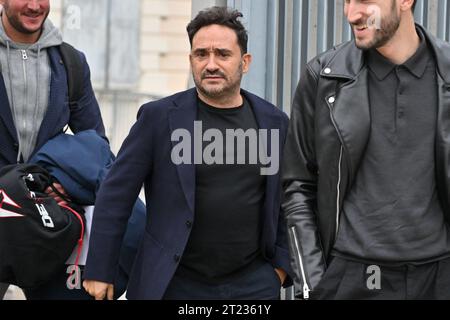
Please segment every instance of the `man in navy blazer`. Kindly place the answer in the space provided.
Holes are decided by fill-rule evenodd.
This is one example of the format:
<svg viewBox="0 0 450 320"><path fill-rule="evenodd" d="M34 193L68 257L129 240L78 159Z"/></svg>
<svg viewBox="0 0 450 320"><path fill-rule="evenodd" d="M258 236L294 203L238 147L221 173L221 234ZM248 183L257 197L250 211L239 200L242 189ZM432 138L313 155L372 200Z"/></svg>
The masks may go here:
<svg viewBox="0 0 450 320"><path fill-rule="evenodd" d="M191 45L190 60L196 88L141 106L136 122L123 144L115 162L99 191L95 209L88 257L83 284L86 290L97 299L112 298L114 289L112 283L118 268L119 251L128 218L135 201L144 183L147 208L146 230L131 273L127 291L127 299L279 299L281 285L289 286L291 282L285 223L280 212L281 187L279 169L280 157L287 130L288 118L284 113L268 102L240 88L241 78L249 69L251 57L247 52L247 32L240 21L241 13L220 7L213 7L200 12L187 28Z"/></svg>

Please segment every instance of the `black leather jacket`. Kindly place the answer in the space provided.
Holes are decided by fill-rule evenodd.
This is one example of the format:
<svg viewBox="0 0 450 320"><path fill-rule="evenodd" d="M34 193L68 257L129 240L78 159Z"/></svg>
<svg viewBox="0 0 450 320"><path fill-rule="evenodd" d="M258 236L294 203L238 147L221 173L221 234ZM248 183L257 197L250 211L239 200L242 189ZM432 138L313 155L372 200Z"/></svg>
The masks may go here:
<svg viewBox="0 0 450 320"><path fill-rule="evenodd" d="M285 194L283 209L287 220L291 255L291 262L295 275L296 295L306 299L322 278L336 238L343 201L353 182L370 135L370 120L368 89L368 69L364 59L363 52L356 47L354 41L350 41L320 55L310 62L302 76L296 92L292 108L291 120L285 148L283 172L283 185ZM438 118L435 144L437 185L440 201L445 214L446 221L450 222L450 44L439 40L418 25L426 36L434 52L437 64Z"/></svg>

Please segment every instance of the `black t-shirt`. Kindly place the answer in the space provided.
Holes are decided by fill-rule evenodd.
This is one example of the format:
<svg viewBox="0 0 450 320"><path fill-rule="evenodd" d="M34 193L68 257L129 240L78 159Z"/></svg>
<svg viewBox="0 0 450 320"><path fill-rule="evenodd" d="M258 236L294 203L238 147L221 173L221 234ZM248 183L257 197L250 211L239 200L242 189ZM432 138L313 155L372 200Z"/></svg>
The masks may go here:
<svg viewBox="0 0 450 320"><path fill-rule="evenodd" d="M197 120L202 122L203 134L209 129L216 129L222 133L224 150L221 156L215 153L210 154L222 159L222 164L196 164L196 184L195 217L190 237L178 270L186 275L211 282L224 280L256 261L260 255L259 248L261 216L261 210L264 198L265 178L260 172L261 164L249 164L249 141L233 148L227 146L227 129L243 129L257 132L258 126L250 104L244 98L244 104L238 108L220 109L207 105L199 100ZM245 150L246 158L245 164L237 164L237 152L239 148ZM215 139L203 143L203 150L209 146Z"/></svg>

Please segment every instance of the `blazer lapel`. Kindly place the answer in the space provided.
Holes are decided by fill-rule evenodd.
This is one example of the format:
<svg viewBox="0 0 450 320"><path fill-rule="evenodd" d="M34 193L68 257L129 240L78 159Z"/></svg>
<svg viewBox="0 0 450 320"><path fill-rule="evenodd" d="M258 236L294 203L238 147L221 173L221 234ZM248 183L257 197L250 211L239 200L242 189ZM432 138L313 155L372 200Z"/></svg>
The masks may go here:
<svg viewBox="0 0 450 320"><path fill-rule="evenodd" d="M278 216L272 214L274 203L273 199L278 189L281 153L282 151L281 140L282 118L272 111L274 107L268 104L266 105L261 103L253 96L242 90L243 94L251 104L259 129L260 130L267 130L267 138L263 146L267 155L272 156L276 147L278 150L278 172L275 174L266 176L265 199L263 208L261 213L265 222L270 224L275 223L276 226L276 221L270 221L270 219L276 220ZM272 129L278 129L280 137L277 141L279 145L272 145L271 140Z"/></svg>
<svg viewBox="0 0 450 320"><path fill-rule="evenodd" d="M179 95L174 101L175 106L171 107L169 111L169 123L171 134L178 129L185 129L190 133L191 141L191 163L183 163L176 166L183 192L184 192L190 210L194 213L195 207L195 165L193 160L194 150L194 122L196 121L197 113L197 97L195 89L191 89ZM173 147L179 142L172 142Z"/></svg>
<svg viewBox="0 0 450 320"><path fill-rule="evenodd" d="M47 110L43 119L38 135L35 150L38 150L49 138L55 134L55 129L61 117L66 115L67 119L67 122L69 122L70 113L68 108L67 99L67 77L65 72L65 68L63 64L59 53L57 47L52 47L48 49L48 55L50 63L51 74L50 85L50 90ZM62 112L64 107L67 107L67 113Z"/></svg>
<svg viewBox="0 0 450 320"><path fill-rule="evenodd" d="M0 72L0 115L5 125L9 132L16 142L18 141L17 134L14 122L12 115L10 106L6 89L4 82L3 76Z"/></svg>

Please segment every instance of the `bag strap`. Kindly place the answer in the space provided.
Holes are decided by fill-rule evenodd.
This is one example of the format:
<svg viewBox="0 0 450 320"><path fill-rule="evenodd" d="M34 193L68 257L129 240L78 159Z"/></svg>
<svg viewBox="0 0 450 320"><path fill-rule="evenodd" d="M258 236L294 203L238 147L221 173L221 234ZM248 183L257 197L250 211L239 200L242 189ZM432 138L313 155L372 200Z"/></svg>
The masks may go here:
<svg viewBox="0 0 450 320"><path fill-rule="evenodd" d="M66 71L67 75L68 87L69 103L69 107L71 111L76 107L77 103L81 98L83 93L83 64L81 59L80 54L74 47L64 41L60 46L60 51L61 55Z"/></svg>

